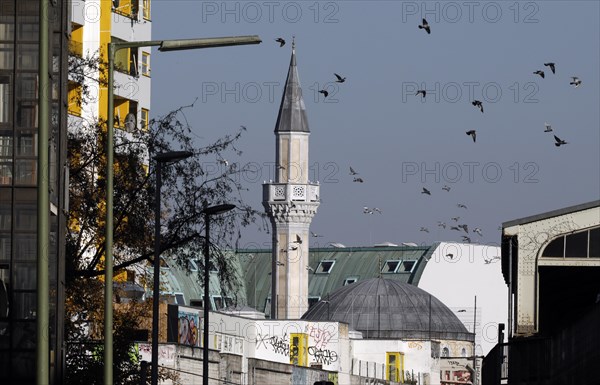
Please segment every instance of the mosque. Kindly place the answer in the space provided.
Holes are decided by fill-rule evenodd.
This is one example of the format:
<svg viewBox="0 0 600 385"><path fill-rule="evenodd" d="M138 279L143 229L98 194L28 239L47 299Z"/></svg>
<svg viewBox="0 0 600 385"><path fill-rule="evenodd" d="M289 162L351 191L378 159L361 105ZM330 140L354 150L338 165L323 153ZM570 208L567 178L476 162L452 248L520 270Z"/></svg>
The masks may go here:
<svg viewBox="0 0 600 385"><path fill-rule="evenodd" d="M498 342L498 323L506 323L508 307L499 262L500 248L492 246L440 242L430 246L382 244L365 247L347 247L309 248L310 224L320 204L320 184L308 180L309 126L297 69L295 44L292 44L291 60L275 128L277 176L263 186L263 204L272 224L272 248L268 250L239 250L234 258L241 284L239 292L223 295L216 274L210 278L209 355L209 378L211 384L310 384L330 382L336 384L415 384L426 385L479 383L482 357ZM161 344L160 364L179 372L181 383L192 384L202 382L202 326L203 289L194 278L166 259L161 278L166 290L162 293L173 298L168 308L166 344ZM140 343L143 360L147 347Z"/></svg>

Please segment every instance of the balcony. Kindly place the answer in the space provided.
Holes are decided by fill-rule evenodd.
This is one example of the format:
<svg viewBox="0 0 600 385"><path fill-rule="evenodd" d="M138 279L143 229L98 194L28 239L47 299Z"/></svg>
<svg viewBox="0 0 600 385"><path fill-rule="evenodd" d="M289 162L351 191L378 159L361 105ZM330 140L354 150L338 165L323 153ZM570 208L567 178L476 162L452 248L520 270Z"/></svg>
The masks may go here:
<svg viewBox="0 0 600 385"><path fill-rule="evenodd" d="M272 183L263 184L263 202L283 201L304 202L312 202L316 203L320 202L319 193L319 184L314 183L302 184Z"/></svg>

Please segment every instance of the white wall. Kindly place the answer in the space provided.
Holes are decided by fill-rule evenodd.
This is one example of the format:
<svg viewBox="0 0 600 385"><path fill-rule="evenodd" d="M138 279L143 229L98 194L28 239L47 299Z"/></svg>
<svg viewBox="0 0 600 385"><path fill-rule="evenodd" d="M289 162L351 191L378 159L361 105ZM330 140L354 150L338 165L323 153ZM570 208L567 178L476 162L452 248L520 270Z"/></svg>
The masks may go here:
<svg viewBox="0 0 600 385"><path fill-rule="evenodd" d="M427 264L421 277L418 286L436 297L452 310L465 325L469 331L473 332L474 310L474 299L477 295L476 355L486 355L496 343L498 333L497 326L499 322L508 325L508 289L501 274L500 247L492 245L485 245L458 243L448 243L442 242L438 247ZM453 254L452 259L446 254Z"/></svg>

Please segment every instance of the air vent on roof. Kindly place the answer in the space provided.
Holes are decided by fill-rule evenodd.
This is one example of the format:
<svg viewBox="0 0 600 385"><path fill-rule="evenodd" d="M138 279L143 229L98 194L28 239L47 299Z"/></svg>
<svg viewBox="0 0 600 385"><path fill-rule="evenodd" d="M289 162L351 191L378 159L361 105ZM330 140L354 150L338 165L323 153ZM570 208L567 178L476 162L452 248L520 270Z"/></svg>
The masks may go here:
<svg viewBox="0 0 600 385"><path fill-rule="evenodd" d="M389 242L384 242L382 243L381 243L373 245L373 247L396 247L399 245Z"/></svg>
<svg viewBox="0 0 600 385"><path fill-rule="evenodd" d="M418 247L418 244L411 242L402 242L402 246L414 247Z"/></svg>

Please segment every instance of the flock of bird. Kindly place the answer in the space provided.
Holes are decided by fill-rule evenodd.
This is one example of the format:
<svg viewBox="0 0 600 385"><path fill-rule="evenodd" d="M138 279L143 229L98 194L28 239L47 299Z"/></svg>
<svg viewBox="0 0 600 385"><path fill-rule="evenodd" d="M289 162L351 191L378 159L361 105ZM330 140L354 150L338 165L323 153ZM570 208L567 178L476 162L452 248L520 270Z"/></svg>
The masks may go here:
<svg viewBox="0 0 600 385"><path fill-rule="evenodd" d="M422 19L422 24L418 25L418 29L423 29L428 33L426 34L431 34L431 28L426 19ZM576 88L580 86L583 82L576 76L572 76L570 84ZM556 148L562 146L569 143L555 135L554 134L555 144ZM470 103L481 111L482 114L484 111L483 104L480 100L474 100ZM553 62L548 62L543 65L549 68L553 74L556 74L556 64ZM466 131L466 135L470 136L475 143L477 134L476 130L473 129ZM425 99L427 91L423 89L421 90L417 90L415 96L421 95L422 98ZM542 70L537 70L532 73L538 75L545 80L545 72ZM543 132L552 132L551 126L546 123L546 130Z"/></svg>
<svg viewBox="0 0 600 385"><path fill-rule="evenodd" d="M437 226L444 229L448 228L452 231L464 232L467 235L462 235L462 241L469 243L472 241L469 230L469 226L465 223L459 224L460 216L457 216L450 219L455 224L449 226L443 221L438 221ZM349 168L352 178L352 182L360 183L364 183L364 180L354 168L350 166ZM367 206L363 207L363 214L372 214L377 213L382 214L382 209L375 207L371 208ZM426 19L422 19L422 23L417 28L422 29L431 35L431 28ZM484 113L484 109L483 102L479 100L474 100L470 103L482 113ZM572 76L569 84L577 88L583 83L577 76ZM466 130L466 135L470 136L475 144L477 137L477 129ZM547 62L542 64L549 68L552 74L556 74L556 64L553 62ZM559 147L568 143L554 134L555 146ZM421 89L416 91L416 96L420 96L425 100L427 93L427 89ZM546 75L545 70L537 70L532 73L545 79ZM344 83L346 78L334 72L337 83ZM483 236L482 230L478 227L474 227L471 232L481 237ZM286 41L280 37L274 40L282 47L286 44ZM431 191L422 186L421 194L432 196ZM545 128L544 133L553 132L551 125L545 122ZM318 91L326 98L330 94L325 88ZM466 204L458 203L457 208L467 210ZM419 231L429 233L429 228L421 226ZM451 187L444 185L443 191L450 192ZM312 237L322 237L322 235L311 232ZM493 259L484 261L487 263L492 263ZM450 253L448 257L453 258Z"/></svg>

